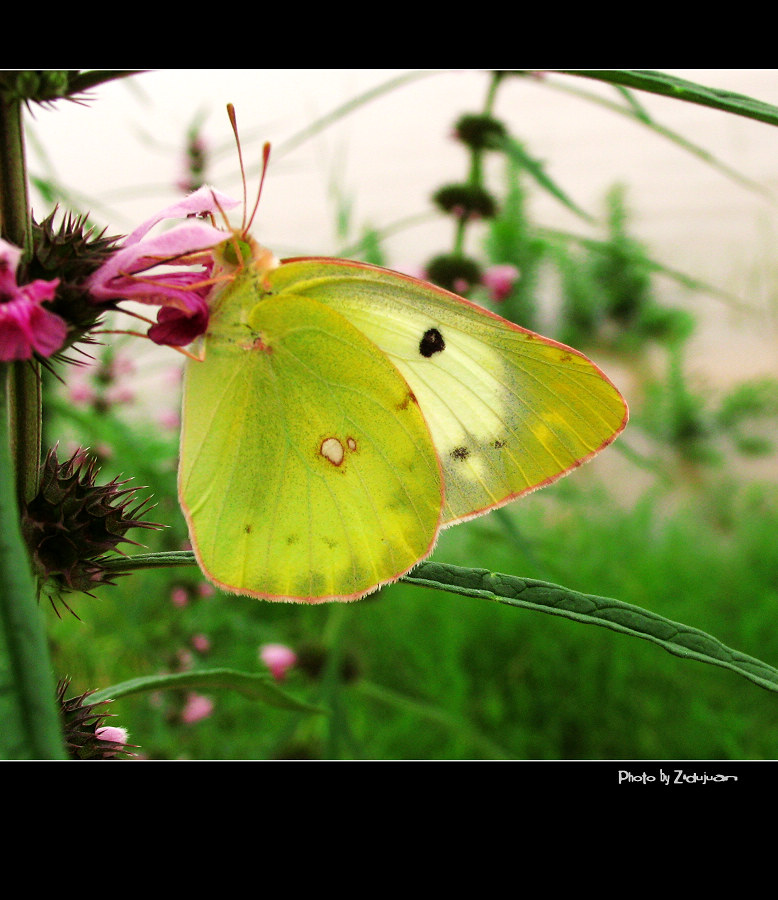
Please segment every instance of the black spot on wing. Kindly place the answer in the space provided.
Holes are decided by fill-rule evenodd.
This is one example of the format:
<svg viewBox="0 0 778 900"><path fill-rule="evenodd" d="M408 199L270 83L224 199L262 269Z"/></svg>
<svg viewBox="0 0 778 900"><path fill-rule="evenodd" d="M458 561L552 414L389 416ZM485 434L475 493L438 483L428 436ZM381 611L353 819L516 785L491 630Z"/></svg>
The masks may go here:
<svg viewBox="0 0 778 900"><path fill-rule="evenodd" d="M470 453L467 447L462 446L453 448L451 451L451 457L458 460L465 460L469 457Z"/></svg>
<svg viewBox="0 0 778 900"><path fill-rule="evenodd" d="M439 330L435 328L431 328L425 332L420 342L419 349L420 354L425 358L429 358L435 354L444 350L446 345L442 336Z"/></svg>

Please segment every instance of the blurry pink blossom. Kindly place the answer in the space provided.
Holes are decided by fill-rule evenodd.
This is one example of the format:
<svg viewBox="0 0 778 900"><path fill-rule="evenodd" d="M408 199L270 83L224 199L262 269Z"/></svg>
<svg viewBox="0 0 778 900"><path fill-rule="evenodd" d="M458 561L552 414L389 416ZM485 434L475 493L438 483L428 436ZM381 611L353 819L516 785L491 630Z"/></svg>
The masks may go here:
<svg viewBox="0 0 778 900"><path fill-rule="evenodd" d="M176 657L179 669L185 671L191 669L194 663L194 658L192 653L189 649L181 648L176 652Z"/></svg>
<svg viewBox="0 0 778 900"><path fill-rule="evenodd" d="M181 422L179 413L175 410L169 409L163 409L155 412L154 416L159 425L163 427L164 429L174 431L180 427Z"/></svg>
<svg viewBox="0 0 778 900"><path fill-rule="evenodd" d="M208 582L203 582L198 585L197 591L199 595L204 598L209 598L215 595L215 588Z"/></svg>
<svg viewBox="0 0 778 900"><path fill-rule="evenodd" d="M499 302L505 300L510 294L516 281L520 276L520 272L517 267L511 264L499 264L491 267L485 271L482 277L483 284L489 289L492 301Z"/></svg>
<svg viewBox="0 0 778 900"><path fill-rule="evenodd" d="M188 693L186 704L181 714L181 718L184 723L192 724L210 716L213 711L214 705L213 701L209 698L199 694L193 693Z"/></svg>
<svg viewBox="0 0 778 900"><path fill-rule="evenodd" d="M110 373L113 378L117 379L129 375L134 375L138 369L135 360L125 353L119 352L112 359L110 365Z"/></svg>
<svg viewBox="0 0 778 900"><path fill-rule="evenodd" d="M195 650L204 654L209 652L211 645L210 639L204 634L197 634L192 636L191 643Z"/></svg>
<svg viewBox="0 0 778 900"><path fill-rule="evenodd" d="M285 678L287 670L294 666L297 661L297 654L290 648L281 644L265 644L260 647L259 652L260 658L270 670L273 676L277 681L281 681Z"/></svg>
<svg viewBox="0 0 778 900"><path fill-rule="evenodd" d="M36 280L20 287L16 281L16 271L23 251L18 248L0 238L0 361L30 359L34 352L48 357L63 346L67 333L67 325L59 316L41 306L42 302L53 300L59 283L58 279L50 281Z"/></svg>
<svg viewBox="0 0 778 900"><path fill-rule="evenodd" d="M177 586L171 592L171 600L174 606L181 608L187 605L189 601L189 594L185 587Z"/></svg>
<svg viewBox="0 0 778 900"><path fill-rule="evenodd" d="M82 405L91 404L97 399L97 393L88 381L82 379L74 375L71 379L68 385L68 395L71 402L76 405Z"/></svg>
<svg viewBox="0 0 778 900"><path fill-rule="evenodd" d="M108 404L127 404L132 403L135 399L135 395L132 389L126 385L118 384L114 384L107 388L104 399Z"/></svg>

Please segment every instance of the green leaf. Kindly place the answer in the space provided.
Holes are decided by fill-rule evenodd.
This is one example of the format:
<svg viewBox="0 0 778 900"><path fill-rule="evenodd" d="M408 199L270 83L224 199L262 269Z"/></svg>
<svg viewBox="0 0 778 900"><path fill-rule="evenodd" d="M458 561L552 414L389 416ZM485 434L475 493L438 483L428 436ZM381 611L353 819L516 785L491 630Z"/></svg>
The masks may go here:
<svg viewBox="0 0 778 900"><path fill-rule="evenodd" d="M529 156L520 142L507 135L500 139L497 145L512 161L527 172L540 186L565 205L569 209L579 216L590 222L594 221L593 217L580 208L547 174L541 161Z"/></svg>
<svg viewBox="0 0 778 900"><path fill-rule="evenodd" d="M559 70L564 74L589 78L611 84L645 91L709 107L778 126L778 108L758 100L739 94L719 89L706 87L662 72L646 70L615 70Z"/></svg>
<svg viewBox="0 0 778 900"><path fill-rule="evenodd" d="M300 712L323 713L324 710L299 700L279 688L270 676L246 673L224 668L139 677L99 690L89 697L90 704L151 691L181 689L190 690L195 688L206 689L228 689L235 690L251 699L258 700L279 708Z"/></svg>
<svg viewBox="0 0 778 900"><path fill-rule="evenodd" d="M562 586L527 578L427 561L419 564L411 574L400 578L403 582L472 597L478 597L517 607L564 617L585 624L599 625L621 633L653 642L675 656L695 660L728 669L770 691L778 692L778 669L728 647L707 633L615 599L580 593ZM176 551L163 554L147 554L117 561L117 566L124 569L170 565L196 565L192 551Z"/></svg>
<svg viewBox="0 0 778 900"><path fill-rule="evenodd" d="M586 100L639 123L667 139L740 185L776 203L776 199L772 191L763 185L732 168L708 151L653 119L639 103L632 92L620 86L615 86L619 94L626 102L626 106L590 91L571 86L569 82L563 83L548 79L543 82L545 86Z"/></svg>
<svg viewBox="0 0 778 900"><path fill-rule="evenodd" d="M483 598L509 605L560 616L586 624L600 625L618 632L651 641L675 656L692 659L728 669L764 688L778 693L778 670L756 659L729 648L708 634L640 608L614 599L585 594L557 585L531 579L431 562L423 562L415 569L412 576L402 578L409 583L460 594L466 596Z"/></svg>

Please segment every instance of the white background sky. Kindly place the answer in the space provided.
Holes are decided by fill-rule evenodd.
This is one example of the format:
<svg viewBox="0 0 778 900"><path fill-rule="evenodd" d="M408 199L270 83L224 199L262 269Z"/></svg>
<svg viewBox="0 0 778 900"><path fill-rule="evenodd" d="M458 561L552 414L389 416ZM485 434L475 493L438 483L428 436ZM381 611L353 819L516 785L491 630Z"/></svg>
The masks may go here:
<svg viewBox="0 0 778 900"><path fill-rule="evenodd" d="M459 114L481 111L489 79L481 70L431 72L361 108L287 154L280 153L284 143L316 119L357 95L406 70L158 70L102 86L88 107L63 102L52 110L35 109L29 140L30 172L46 175L48 169L35 154L35 140L42 142L56 177L79 194L111 233L125 232L174 199L186 130L198 113L205 114L204 133L216 156L208 181L228 193L239 196L238 166L224 106L234 102L253 179L248 191L253 197L262 141L270 140L275 149L254 234L279 255L337 253L331 185L335 184L354 203L354 224L382 226L429 210L429 194L441 184L466 178L468 161L449 134ZM750 327L735 319L715 300L680 295L672 285L664 286L670 300L711 311L697 339L694 363L715 383L722 373L749 375L767 371L778 377L775 329L778 205L744 189L664 138L612 112L528 79L510 79L500 90L496 112L578 204L599 215L607 189L616 181L627 184L634 232L647 241L654 256L673 267L730 290L766 312ZM657 120L778 194L778 128L676 101L642 94L639 99ZM408 270L451 246L451 225L442 218L397 234L387 245L391 265ZM750 95L778 106L778 70L674 70L674 74L705 84ZM596 234L553 200L538 193L531 208L539 224ZM569 78L564 84L611 98L615 92L587 80Z"/></svg>

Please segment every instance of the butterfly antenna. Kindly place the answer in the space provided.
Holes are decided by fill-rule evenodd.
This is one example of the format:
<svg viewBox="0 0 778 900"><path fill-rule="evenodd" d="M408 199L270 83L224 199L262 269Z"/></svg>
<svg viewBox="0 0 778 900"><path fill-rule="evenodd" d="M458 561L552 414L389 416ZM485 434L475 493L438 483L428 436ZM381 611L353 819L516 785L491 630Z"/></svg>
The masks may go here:
<svg viewBox="0 0 778 900"><path fill-rule="evenodd" d="M235 138L239 160L243 191L243 217L241 231L242 234L246 235L246 227L247 189L244 161L243 160L242 151L237 125L235 109L233 103L227 103L227 112Z"/></svg>
<svg viewBox="0 0 778 900"><path fill-rule="evenodd" d="M263 147L262 170L260 182L256 201L250 218L246 227L250 230L257 212L259 205L268 165L271 150L271 146L269 142L266 142Z"/></svg>

